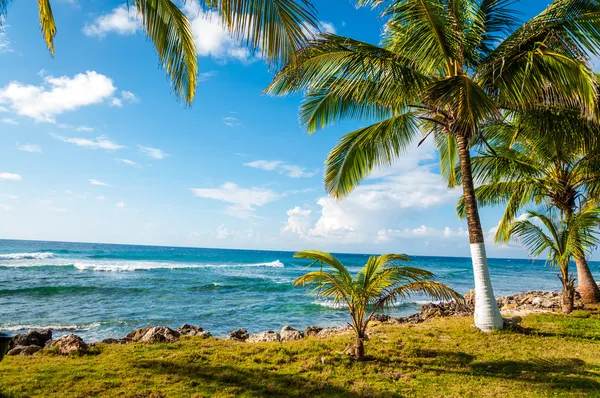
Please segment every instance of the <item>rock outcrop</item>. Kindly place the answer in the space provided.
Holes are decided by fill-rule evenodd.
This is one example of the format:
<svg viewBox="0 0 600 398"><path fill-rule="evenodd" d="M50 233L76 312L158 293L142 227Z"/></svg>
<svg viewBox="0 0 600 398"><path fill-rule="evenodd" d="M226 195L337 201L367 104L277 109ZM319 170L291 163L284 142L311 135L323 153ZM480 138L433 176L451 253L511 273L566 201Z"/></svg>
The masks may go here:
<svg viewBox="0 0 600 398"><path fill-rule="evenodd" d="M261 333L254 334L250 335L246 341L251 343L258 342L277 342L281 341L281 335L278 333L271 330L268 330Z"/></svg>
<svg viewBox="0 0 600 398"><path fill-rule="evenodd" d="M197 336L203 338L207 338L212 336L209 332L198 326L192 326L188 324L185 324L178 328L177 331L180 335Z"/></svg>
<svg viewBox="0 0 600 398"><path fill-rule="evenodd" d="M318 338L325 338L333 336L335 336L343 334L349 334L352 330L349 328L335 327L331 327L333 328L324 328L316 334L317 339Z"/></svg>
<svg viewBox="0 0 600 398"><path fill-rule="evenodd" d="M532 291L498 298L497 301L498 306L501 311L510 313L515 312L541 312L557 310L561 310L561 292ZM580 309L584 307L584 304L579 293L576 292L574 304L574 309Z"/></svg>
<svg viewBox="0 0 600 398"><path fill-rule="evenodd" d="M246 329L237 329L227 334L227 339L237 341L243 342L247 340L249 337L249 335Z"/></svg>
<svg viewBox="0 0 600 398"><path fill-rule="evenodd" d="M59 354L64 355L68 355L73 353L77 354L81 354L87 352L89 346L78 336L73 334L69 334L56 340L51 340L47 342L44 348L55 348Z"/></svg>
<svg viewBox="0 0 600 398"><path fill-rule="evenodd" d="M43 347L46 343L48 341L52 339L52 331L48 330L34 331L32 330L25 334L18 334L13 337L9 345L9 350L17 346L36 346Z"/></svg>
<svg viewBox="0 0 600 398"><path fill-rule="evenodd" d="M280 340L283 341L293 341L302 339L305 335L303 333L289 326L285 326L281 329L280 334Z"/></svg>
<svg viewBox="0 0 600 398"><path fill-rule="evenodd" d="M125 340L132 342L153 343L174 342L179 340L180 334L178 331L162 326L150 326L135 330L129 333L125 336Z"/></svg>
<svg viewBox="0 0 600 398"><path fill-rule="evenodd" d="M306 337L311 336L316 336L322 329L323 331L323 327L315 326L309 326L305 329L304 334Z"/></svg>
<svg viewBox="0 0 600 398"><path fill-rule="evenodd" d="M6 355L14 356L16 355L20 355L25 356L32 355L37 352L43 349L41 348L43 347L36 345L31 345L25 346L21 345L17 345L8 351Z"/></svg>

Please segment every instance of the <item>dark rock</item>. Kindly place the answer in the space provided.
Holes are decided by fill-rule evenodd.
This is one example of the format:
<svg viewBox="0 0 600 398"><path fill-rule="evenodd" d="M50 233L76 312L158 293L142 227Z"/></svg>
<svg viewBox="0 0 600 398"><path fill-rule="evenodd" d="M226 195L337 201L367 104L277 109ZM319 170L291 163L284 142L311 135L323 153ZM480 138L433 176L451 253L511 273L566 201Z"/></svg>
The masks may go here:
<svg viewBox="0 0 600 398"><path fill-rule="evenodd" d="M324 328L317 326L309 326L305 329L304 334L306 336L315 336Z"/></svg>
<svg viewBox="0 0 600 398"><path fill-rule="evenodd" d="M73 353L77 353L79 354L87 352L89 346L78 336L73 334L69 334L56 340L51 340L46 344L45 348L53 348L57 347L57 352L62 355L67 355Z"/></svg>
<svg viewBox="0 0 600 398"><path fill-rule="evenodd" d="M7 355L13 356L18 355L27 356L32 355L37 352L43 349L41 348L43 347L36 345L30 345L26 346L20 345L18 345L8 351Z"/></svg>
<svg viewBox="0 0 600 398"><path fill-rule="evenodd" d="M246 341L251 343L258 342L277 342L281 341L281 338L280 334L271 330L268 330L261 333L254 334L250 335Z"/></svg>
<svg viewBox="0 0 600 398"><path fill-rule="evenodd" d="M150 326L135 330L127 334L124 339L130 342L155 343L172 342L179 340L180 334L178 331L162 326Z"/></svg>
<svg viewBox="0 0 600 398"><path fill-rule="evenodd" d="M388 315L384 314L376 314L371 318L373 321L386 322L391 320L391 317Z"/></svg>
<svg viewBox="0 0 600 398"><path fill-rule="evenodd" d="M52 339L52 330L43 330L41 331L30 331L25 334L18 334L13 337L11 342L8 349L10 349L16 346L29 346L34 345L42 347L46 344L46 342Z"/></svg>
<svg viewBox="0 0 600 398"><path fill-rule="evenodd" d="M125 344L129 341L123 338L120 339L116 338L108 338L103 340L102 339L101 343L106 344Z"/></svg>
<svg viewBox="0 0 600 398"><path fill-rule="evenodd" d="M240 341L242 342L247 340L249 337L247 330L243 329L237 329L227 334L227 339L231 340Z"/></svg>
<svg viewBox="0 0 600 398"><path fill-rule="evenodd" d="M179 335L200 336L198 337L207 338L212 336L209 332L198 326L192 326L188 324L185 324L176 330L181 334Z"/></svg>
<svg viewBox="0 0 600 398"><path fill-rule="evenodd" d="M303 333L289 326L284 326L281 331L280 334L280 340L283 341L290 341L299 340L303 338L304 337Z"/></svg>

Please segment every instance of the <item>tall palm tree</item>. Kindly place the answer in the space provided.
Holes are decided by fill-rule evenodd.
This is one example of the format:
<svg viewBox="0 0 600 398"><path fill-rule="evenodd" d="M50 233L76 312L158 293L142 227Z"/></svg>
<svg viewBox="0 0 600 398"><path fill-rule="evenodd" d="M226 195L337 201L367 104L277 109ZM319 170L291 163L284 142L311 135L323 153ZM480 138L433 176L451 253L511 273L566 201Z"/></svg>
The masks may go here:
<svg viewBox="0 0 600 398"><path fill-rule="evenodd" d="M343 136L326 160L325 189L337 198L346 197L374 168L390 164L403 154L420 135L422 140L431 135L440 149L441 171L453 187L456 183L454 165L459 159L468 226L476 293L475 324L483 331L502 329L503 322L495 301L488 269L483 234L475 196L470 159L470 149L484 138L479 127L486 122L500 118L502 109L520 109L534 102L548 106L558 104L581 107L588 116L594 112L596 99L593 75L586 61L589 53L598 54L600 39L600 0L556 0L530 21L520 24L509 0L361 0L361 4L386 4L382 16L387 19L380 46L334 35L323 35L314 40L277 74L266 92L275 95L302 93L306 96L301 106L300 121L312 132L348 117L375 123Z"/></svg>
<svg viewBox="0 0 600 398"><path fill-rule="evenodd" d="M529 204L544 204L558 208L568 224L581 202L600 199L600 149L597 142L600 137L600 127L596 121L588 121L571 112L542 109L516 113L499 122L492 123L484 128L488 137L494 137L493 147L486 148L472 159L474 179L479 185L474 191L480 206L507 204L495 237L496 242L508 242L510 238L509 230L511 224L522 210ZM593 277L584 255L580 253L574 257L577 267L578 287L585 304L600 303L600 290ZM460 199L457 208L459 215L464 216L464 200Z"/></svg>
<svg viewBox="0 0 600 398"><path fill-rule="evenodd" d="M312 31L318 30L316 11L309 0L199 0L201 6L206 10L215 11L232 35L253 51L260 51L263 57L273 64L284 63L292 59L296 50L305 44ZM198 64L193 35L189 21L176 2L169 0L124 0L128 5L132 4L141 17L141 22L146 33L153 42L161 63L171 81L174 92L185 104L190 105L194 99L197 82ZM50 0L38 0L41 31L50 53L54 56L54 38L57 31ZM10 0L0 0L0 27L5 17Z"/></svg>
<svg viewBox="0 0 600 398"><path fill-rule="evenodd" d="M558 217L555 211L550 210L544 213L532 211L527 211L527 219L512 222L509 227L508 234L526 246L534 257L547 253L547 263L560 269L560 273L558 276L563 286L562 293L562 311L567 314L573 311L575 292L574 277L569 272L569 265L574 257L583 256L590 251L590 248L596 246L599 240L597 236L600 219L600 210L595 202L588 202L568 219Z"/></svg>
<svg viewBox="0 0 600 398"><path fill-rule="evenodd" d="M317 264L321 266L319 271L309 272L295 280L294 286L302 286L310 288L311 293L347 307L351 317L350 325L355 333L354 357L359 361L364 360L364 341L367 336L366 332L369 322L378 310L395 303L398 299L407 297L415 293L423 293L437 300L461 300L462 296L443 284L433 280L434 276L431 272L418 268L402 266L394 266L397 261L411 261L406 256L398 254L387 254L369 257L364 267L353 277L344 265L335 257L329 253L313 250L297 252L293 257L314 260L309 266ZM322 266L328 267L325 271Z"/></svg>

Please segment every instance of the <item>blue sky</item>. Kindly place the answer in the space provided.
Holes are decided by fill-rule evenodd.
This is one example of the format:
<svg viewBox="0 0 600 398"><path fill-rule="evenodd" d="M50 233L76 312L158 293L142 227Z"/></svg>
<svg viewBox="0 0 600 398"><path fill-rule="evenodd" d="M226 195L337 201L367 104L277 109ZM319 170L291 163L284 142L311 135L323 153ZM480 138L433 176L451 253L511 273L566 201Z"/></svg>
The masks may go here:
<svg viewBox="0 0 600 398"><path fill-rule="evenodd" d="M229 38L216 21L199 15L193 2L187 3L200 55L200 82L194 106L186 108L175 99L151 45L140 30L134 16L118 1L54 0L53 5L58 27L55 59L49 56L39 32L36 6L26 2L11 2L0 40L0 238L7 238L168 245L295 250L309 248L354 252L405 252L410 254L468 256L467 224L457 219L453 208L460 191L449 191L438 174L435 150L428 144L413 151L392 167L380 170L344 201L337 202L325 195L322 186L322 162L339 137L361 125L348 121L310 136L297 124L299 98L272 98L261 94L274 72ZM348 0L317 1L322 29L376 43L382 27L376 13L366 9L356 10ZM525 257L523 249L513 246L497 247L489 244L490 255L498 257ZM481 214L485 230L492 234L501 214L499 209L484 209ZM531 1L519 7L526 16L541 10L547 2Z"/></svg>

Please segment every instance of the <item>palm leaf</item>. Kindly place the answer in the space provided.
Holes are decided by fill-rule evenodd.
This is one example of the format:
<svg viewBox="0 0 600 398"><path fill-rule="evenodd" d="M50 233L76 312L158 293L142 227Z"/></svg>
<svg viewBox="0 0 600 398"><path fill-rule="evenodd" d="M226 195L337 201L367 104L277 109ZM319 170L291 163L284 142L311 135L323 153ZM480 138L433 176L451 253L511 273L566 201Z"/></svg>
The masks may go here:
<svg viewBox="0 0 600 398"><path fill-rule="evenodd" d="M197 61L197 54L195 49L194 40L189 21L180 9L171 0L134 0L138 12L142 17L142 24L146 32L153 42L160 60L170 79L175 93L186 104L191 104L194 98L196 89L198 68Z"/></svg>
<svg viewBox="0 0 600 398"><path fill-rule="evenodd" d="M51 7L49 0L38 0L39 8L39 16L40 24L43 36L47 46L51 54L54 55L54 38L56 34L56 27ZM6 8L6 2L2 1L0 5L0 10L4 10L4 15Z"/></svg>
<svg viewBox="0 0 600 398"><path fill-rule="evenodd" d="M326 191L338 198L346 196L370 173L373 168L390 164L403 153L419 132L415 115L411 113L404 113L367 127L362 128L344 136L338 144L330 153L326 161L325 180Z"/></svg>

